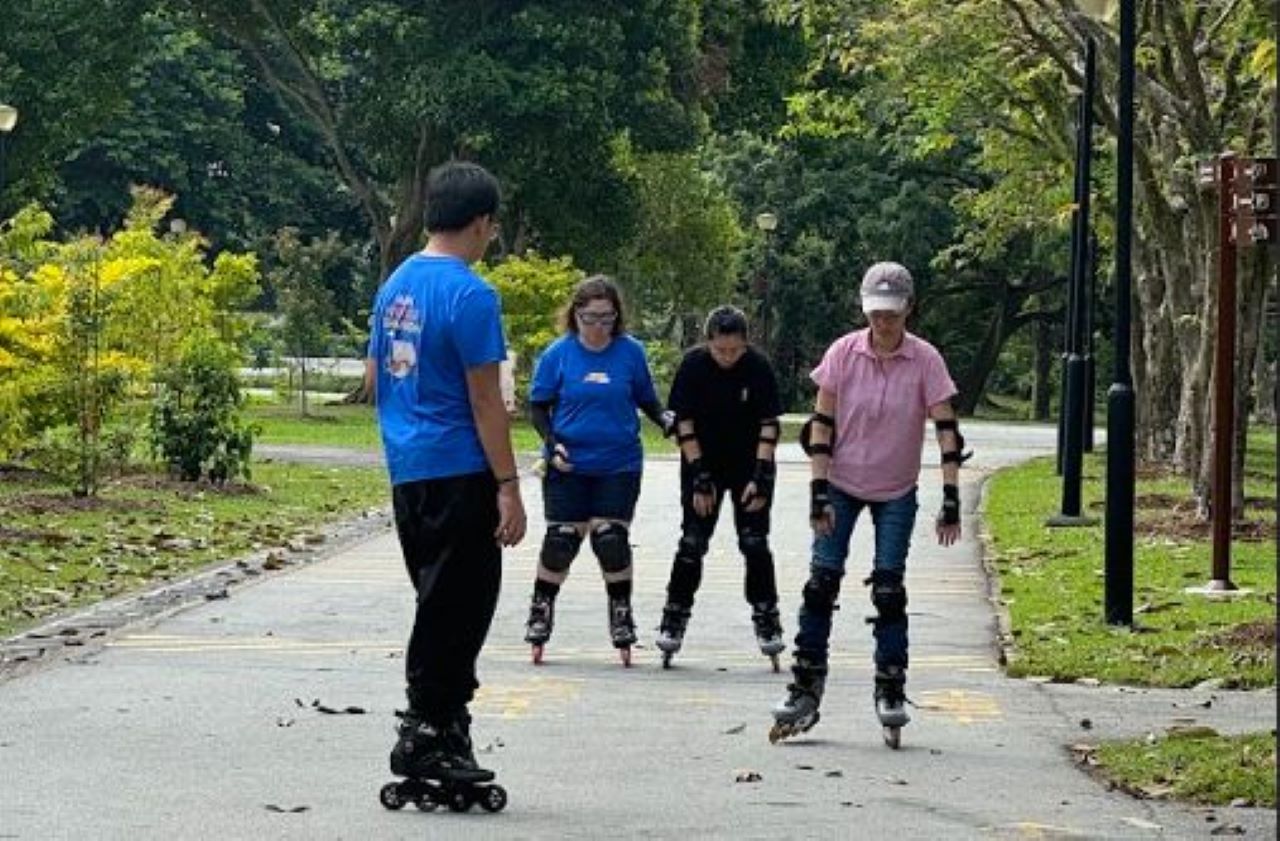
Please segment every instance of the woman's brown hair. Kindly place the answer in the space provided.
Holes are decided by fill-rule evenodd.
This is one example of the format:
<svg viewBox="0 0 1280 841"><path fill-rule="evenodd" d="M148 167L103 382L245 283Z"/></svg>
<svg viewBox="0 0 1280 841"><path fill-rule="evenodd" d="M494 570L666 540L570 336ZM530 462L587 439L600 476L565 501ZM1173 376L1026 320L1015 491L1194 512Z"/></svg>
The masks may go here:
<svg viewBox="0 0 1280 841"><path fill-rule="evenodd" d="M579 332L575 313L593 300L608 300L614 308L616 318L612 326L611 335L615 337L625 332L625 323L624 308L619 290L614 280L607 275L597 274L583 279L575 289L569 305L563 312L561 318L562 329L574 333Z"/></svg>

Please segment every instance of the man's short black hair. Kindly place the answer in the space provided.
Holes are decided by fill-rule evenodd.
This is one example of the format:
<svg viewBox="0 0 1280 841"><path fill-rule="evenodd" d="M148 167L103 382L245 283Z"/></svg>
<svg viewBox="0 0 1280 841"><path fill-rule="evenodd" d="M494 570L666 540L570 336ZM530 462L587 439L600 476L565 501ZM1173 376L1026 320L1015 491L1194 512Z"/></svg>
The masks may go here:
<svg viewBox="0 0 1280 841"><path fill-rule="evenodd" d="M470 224L478 217L496 215L500 202L500 189L497 179L483 167L475 163L460 161L450 161L432 169L428 175L426 189L426 229L428 233L458 231Z"/></svg>
<svg viewBox="0 0 1280 841"><path fill-rule="evenodd" d="M746 316L741 309L731 306L725 305L712 310L705 321L705 337L709 340L721 335L739 335L746 338L748 333L748 325Z"/></svg>

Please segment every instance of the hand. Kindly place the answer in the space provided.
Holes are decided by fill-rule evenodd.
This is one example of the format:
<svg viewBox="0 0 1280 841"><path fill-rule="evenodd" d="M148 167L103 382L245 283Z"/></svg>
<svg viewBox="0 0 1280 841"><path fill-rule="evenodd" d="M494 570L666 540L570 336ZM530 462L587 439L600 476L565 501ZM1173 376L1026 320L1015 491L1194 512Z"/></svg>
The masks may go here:
<svg viewBox="0 0 1280 841"><path fill-rule="evenodd" d="M700 459L695 459L688 465L693 472L692 492L692 503L695 513L700 517L707 517L714 512L718 498L717 491L712 474L703 465Z"/></svg>
<svg viewBox="0 0 1280 841"><path fill-rule="evenodd" d="M660 425L664 438L670 438L677 430L677 421L675 413L670 410L664 410L660 416Z"/></svg>
<svg viewBox="0 0 1280 841"><path fill-rule="evenodd" d="M508 482L499 486L497 498L499 517L499 523L494 535L500 546L507 547L516 546L526 534L527 521L518 482Z"/></svg>
<svg viewBox="0 0 1280 841"><path fill-rule="evenodd" d="M835 514L830 495L830 485L827 479L813 479L810 484L811 496L810 521L813 529L818 536L826 536L832 533L835 523Z"/></svg>
<svg viewBox="0 0 1280 841"><path fill-rule="evenodd" d="M952 484L943 484L943 502L936 521L936 532L938 541L941 546L948 547L954 544L960 537L962 532L959 490L957 486Z"/></svg>
<svg viewBox="0 0 1280 841"><path fill-rule="evenodd" d="M572 472L574 468L572 463L569 459L569 453L567 449L563 444L557 443L554 446L551 458L549 462L551 467L560 472Z"/></svg>
<svg viewBox="0 0 1280 841"><path fill-rule="evenodd" d="M764 459L757 459L752 479L744 489L741 499L745 506L746 511L751 512L759 511L768 505L772 497L775 485L776 475L776 465L772 460Z"/></svg>

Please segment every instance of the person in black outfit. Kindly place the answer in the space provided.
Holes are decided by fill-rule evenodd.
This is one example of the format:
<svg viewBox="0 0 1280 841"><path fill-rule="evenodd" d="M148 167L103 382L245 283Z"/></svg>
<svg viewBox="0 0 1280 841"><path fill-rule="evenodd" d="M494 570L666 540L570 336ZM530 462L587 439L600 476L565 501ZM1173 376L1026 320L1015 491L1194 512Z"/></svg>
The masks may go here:
<svg viewBox="0 0 1280 841"><path fill-rule="evenodd" d="M739 546L745 561L745 588L760 649L778 667L777 659L784 646L779 618L773 557L769 547L770 513L776 473L774 456L779 434L780 405L775 375L767 358L747 342L747 317L735 307L722 306L709 313L705 328L705 343L687 352L674 378L667 407L676 413L678 439L682 456L681 475L682 529L668 585L668 597L656 642L666 667L680 649L702 575L703 561L716 525L723 497L730 496Z"/></svg>

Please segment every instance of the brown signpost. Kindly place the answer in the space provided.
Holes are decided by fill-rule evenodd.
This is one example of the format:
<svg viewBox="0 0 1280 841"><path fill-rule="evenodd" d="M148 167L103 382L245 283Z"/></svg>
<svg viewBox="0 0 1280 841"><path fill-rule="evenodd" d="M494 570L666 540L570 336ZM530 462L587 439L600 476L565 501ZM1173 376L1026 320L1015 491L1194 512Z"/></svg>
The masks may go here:
<svg viewBox="0 0 1280 841"><path fill-rule="evenodd" d="M1199 165L1198 174L1202 186L1216 186L1219 198L1218 312L1215 349L1214 382L1212 514L1213 530L1212 580L1203 589L1213 591L1232 591L1237 589L1230 577L1232 510L1232 477L1235 416L1235 343L1237 328L1237 249L1280 245L1280 217L1277 213L1280 195L1280 166L1276 158L1237 158L1228 152L1220 156L1216 162Z"/></svg>

